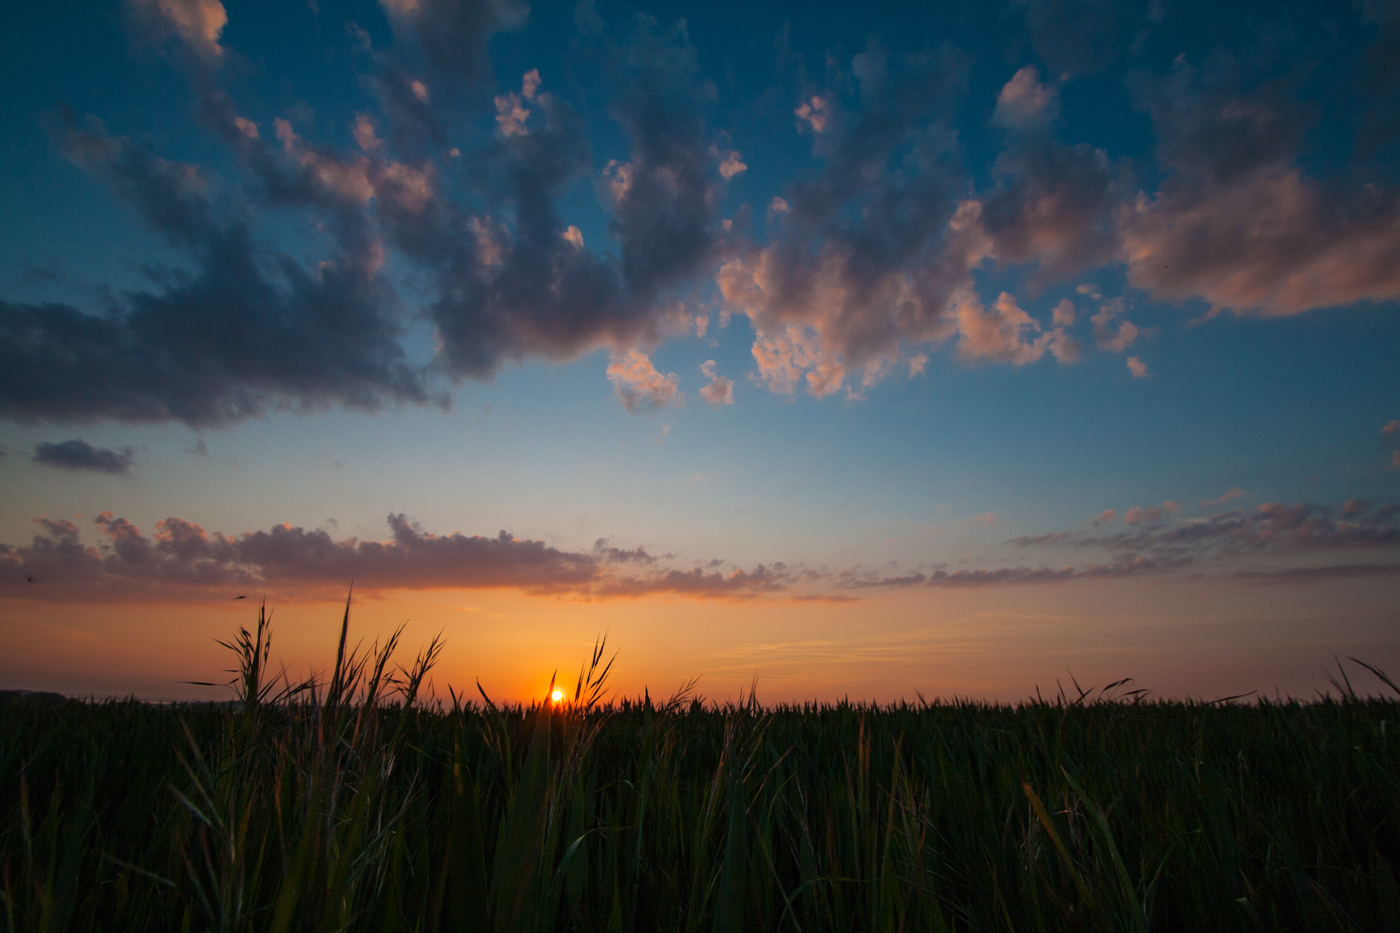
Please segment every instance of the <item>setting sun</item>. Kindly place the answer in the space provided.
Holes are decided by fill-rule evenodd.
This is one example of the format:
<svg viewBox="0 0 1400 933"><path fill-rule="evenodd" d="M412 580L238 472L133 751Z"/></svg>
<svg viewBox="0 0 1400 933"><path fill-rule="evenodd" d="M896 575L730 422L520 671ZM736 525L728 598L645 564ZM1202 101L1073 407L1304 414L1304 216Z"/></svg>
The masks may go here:
<svg viewBox="0 0 1400 933"><path fill-rule="evenodd" d="M555 688L551 694L551 698L554 703L560 703L564 698L564 692L560 688Z"/></svg>

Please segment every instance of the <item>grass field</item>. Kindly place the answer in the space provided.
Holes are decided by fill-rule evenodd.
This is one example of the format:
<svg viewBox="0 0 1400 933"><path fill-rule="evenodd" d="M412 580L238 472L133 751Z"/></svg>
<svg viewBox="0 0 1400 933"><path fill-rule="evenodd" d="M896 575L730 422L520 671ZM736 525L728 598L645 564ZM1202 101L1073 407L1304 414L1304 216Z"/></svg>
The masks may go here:
<svg viewBox="0 0 1400 933"><path fill-rule="evenodd" d="M717 708L689 697L606 703L606 663L600 651L557 706L499 708L483 697L425 708L416 698L436 654L431 647L403 670L392 665L393 641L359 653L342 647L322 683L291 685L267 677L268 633L262 625L230 644L239 655L238 704L154 706L133 702L11 702L0 705L0 915L9 931L423 931L1056 930L1400 930L1400 702L1359 696L1342 674L1335 696L1310 702L1152 703L1123 686L1008 707L955 702L884 706L853 704L765 707L752 700Z"/></svg>

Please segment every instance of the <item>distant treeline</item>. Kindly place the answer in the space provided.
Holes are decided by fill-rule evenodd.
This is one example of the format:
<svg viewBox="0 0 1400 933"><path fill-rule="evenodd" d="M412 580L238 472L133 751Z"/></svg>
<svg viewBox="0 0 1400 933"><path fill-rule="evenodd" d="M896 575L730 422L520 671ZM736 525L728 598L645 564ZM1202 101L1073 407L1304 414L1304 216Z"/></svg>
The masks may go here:
<svg viewBox="0 0 1400 933"><path fill-rule="evenodd" d="M148 706L137 702L0 701L0 917L11 931L685 931L1388 930L1400 928L1400 702L1358 697L1343 680L1339 696L1308 702L1203 703L1147 702L1137 693L1094 691L1011 707L961 703L763 707L752 700L720 707L689 698L605 705L600 652L562 704L521 709L478 702L425 710L415 699L435 652L392 674L388 645L363 654L341 652L327 681L274 689L266 675L266 632L240 636L239 705Z"/></svg>

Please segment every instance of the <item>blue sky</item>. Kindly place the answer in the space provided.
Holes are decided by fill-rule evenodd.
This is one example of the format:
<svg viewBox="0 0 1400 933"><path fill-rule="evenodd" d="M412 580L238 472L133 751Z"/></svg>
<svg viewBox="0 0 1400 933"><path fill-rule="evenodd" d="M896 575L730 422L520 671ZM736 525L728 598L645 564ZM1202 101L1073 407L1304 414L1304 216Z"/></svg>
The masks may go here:
<svg viewBox="0 0 1400 933"><path fill-rule="evenodd" d="M1382 666L1400 651L1375 635L1376 612L1400 594L1400 375L1399 14L1390 3L1218 6L1039 0L998 5L717 5L416 0L248 6L211 0L129 0L6 11L0 60L0 432L0 615L29 636L2 674L26 685L167 692L178 677L152 662L101 672L103 635L83 634L78 674L24 659L73 649L73 629L44 621L89 605L135 620L138 607L204 607L217 620L239 592L312 607L356 581L383 619L488 596L514 607L453 637L478 644L547 609L572 645L609 605L659 652L674 618L713 628L715 658L808 608L833 646L957 604L1031 639L1065 634L1068 655L982 681L998 697L1101 655L1108 589L1180 636L1133 660L1167 694L1219 682L1185 674L1204 593L1222 594L1253 649L1270 648L1259 619L1304 606L1302 653L1239 673L1247 689L1304 689L1323 675L1295 662L1363 649ZM857 677L823 661L820 682L781 688L795 695L953 689L952 683L864 665ZM650 654L629 675L639 684L685 665ZM676 647L723 684L749 676ZM515 672L540 639L520 634L519 660L490 662ZM1023 604L1044 598L1055 621L1028 619Z"/></svg>

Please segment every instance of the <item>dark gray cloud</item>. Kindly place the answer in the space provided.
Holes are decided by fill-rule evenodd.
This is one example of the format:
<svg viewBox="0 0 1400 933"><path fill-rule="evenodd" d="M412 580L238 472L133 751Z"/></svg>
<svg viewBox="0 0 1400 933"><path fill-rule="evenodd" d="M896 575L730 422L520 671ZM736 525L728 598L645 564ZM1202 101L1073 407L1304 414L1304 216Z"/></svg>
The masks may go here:
<svg viewBox="0 0 1400 933"><path fill-rule="evenodd" d="M83 126L65 115L58 130L60 146L78 165L104 181L154 227L189 252L197 271L169 271L154 290L129 294L102 313L90 314L66 304L29 305L0 301L0 417L31 423L39 420L81 422L108 419L130 422L178 420L194 426L222 425L274 409L313 410L335 405L371 410L394 404L444 404L446 398L429 390L427 372L406 362L391 291L375 274L373 240L358 229L341 240L351 245L338 257L311 270L287 254L257 245L237 215L217 207L208 182L194 167L157 158L129 139L110 137L98 123Z"/></svg>
<svg viewBox="0 0 1400 933"><path fill-rule="evenodd" d="M94 447L82 440L77 438L66 441L54 443L45 442L37 444L32 458L35 463L72 470L86 470L116 474L128 472L133 463L133 450L129 447L116 450Z"/></svg>
<svg viewBox="0 0 1400 933"><path fill-rule="evenodd" d="M602 345L628 343L652 327L651 308L629 301L626 284L616 262L591 251L560 219L555 202L565 187L585 172L590 164L589 148L574 110L550 94L536 92L532 99L503 98L509 119L493 146L480 157L481 168L500 181L499 196L514 222L435 201L417 213L403 212L386 217L385 227L396 246L423 265L435 281L437 295L429 308L443 347L441 362L453 377L489 377L505 362L533 356L565 360Z"/></svg>
<svg viewBox="0 0 1400 933"><path fill-rule="evenodd" d="M380 0L404 49L400 51L411 61L421 61L434 90L439 93L458 94L476 87L490 77L489 41L496 33L522 28L530 15L530 4L521 0Z"/></svg>
<svg viewBox="0 0 1400 933"><path fill-rule="evenodd" d="M1146 4L1124 3L1119 0L1021 0L1016 4L1024 11L1026 27L1037 56L1057 72L1084 74L1096 72L1113 62L1121 53L1125 44L1122 40L1125 24L1135 26L1134 19L1141 21Z"/></svg>
<svg viewBox="0 0 1400 933"><path fill-rule="evenodd" d="M207 241L217 229L211 198L211 182L197 166L168 161L129 139L109 135L102 121L90 115L81 121L69 108L61 106L50 129L59 151L72 162L106 185L117 198L133 209L150 225L182 245L198 245Z"/></svg>
<svg viewBox="0 0 1400 933"><path fill-rule="evenodd" d="M609 165L603 187L613 205L611 228L621 247L623 273L634 300L649 304L661 290L684 282L707 269L719 249L718 194L702 108L714 99L716 90L701 72L683 20L664 30L650 17L638 17L636 34L628 45L616 52L618 92L611 111L629 136L632 157L627 163Z"/></svg>

